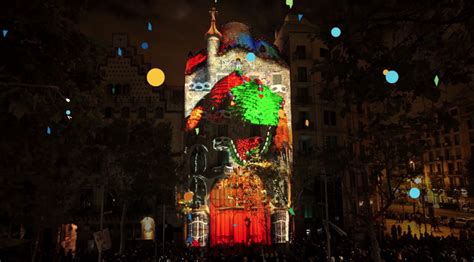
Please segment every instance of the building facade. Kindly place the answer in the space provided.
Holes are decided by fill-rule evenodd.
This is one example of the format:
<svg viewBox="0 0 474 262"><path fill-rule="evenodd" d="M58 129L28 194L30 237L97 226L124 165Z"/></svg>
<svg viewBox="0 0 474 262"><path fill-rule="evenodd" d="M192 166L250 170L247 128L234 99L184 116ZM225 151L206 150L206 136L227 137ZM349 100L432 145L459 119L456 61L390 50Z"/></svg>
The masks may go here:
<svg viewBox="0 0 474 262"><path fill-rule="evenodd" d="M362 128L365 121L366 110L362 108L356 109L342 117L340 113L342 106L337 100L329 98L332 91L321 73L313 69L314 62L318 60L329 59L330 55L329 51L319 36L320 32L318 27L305 18L299 19L297 15L291 14L286 17L282 26L275 34L275 44L289 63L291 74L293 129L295 160L294 177L296 181L294 187L299 187L294 194L299 196L299 211L296 216L297 224L297 235L301 236L313 232L321 226L321 220L325 218L324 206L326 197L323 182L325 173L318 159L323 154L325 149L338 147L342 148L353 147L356 152L360 151L360 146L350 144L349 141L352 134ZM357 210L359 201L357 192L357 188L363 188L364 182L362 177L356 174L350 174L329 180L327 194L329 210L329 221L349 229L353 223L352 216ZM344 190L344 187L350 187L354 190Z"/></svg>
<svg viewBox="0 0 474 262"><path fill-rule="evenodd" d="M178 204L182 213L187 243L197 246L207 246L244 244L249 245L256 243L267 245L272 244L285 243L289 241L289 218L292 212L291 193L292 139L290 70L276 48L267 42L254 40L247 26L241 23L233 22L223 25L220 32L217 28L216 16L217 12L214 8L211 12L211 26L206 34L207 48L189 57L186 65L185 84L185 113L186 148L185 165L182 171L182 182L177 195Z"/></svg>
<svg viewBox="0 0 474 262"><path fill-rule="evenodd" d="M444 129L438 130L430 134L426 134L423 142L427 149L423 156L423 166L425 186L427 189L427 201L434 204L435 208L446 203L458 205L463 203L467 197L471 197L468 191L470 178L470 173L467 166L471 158L474 147L474 102L467 93L471 93L468 88L464 88L454 94L450 101L446 101L449 109L446 113L450 115L456 122L452 128L448 130Z"/></svg>

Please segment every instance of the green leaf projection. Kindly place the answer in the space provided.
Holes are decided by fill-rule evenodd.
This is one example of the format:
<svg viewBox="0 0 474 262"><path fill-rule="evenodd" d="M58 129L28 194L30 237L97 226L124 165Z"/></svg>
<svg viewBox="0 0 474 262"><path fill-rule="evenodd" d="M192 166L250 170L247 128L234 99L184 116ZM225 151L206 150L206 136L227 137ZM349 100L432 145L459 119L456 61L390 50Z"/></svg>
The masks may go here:
<svg viewBox="0 0 474 262"><path fill-rule="evenodd" d="M279 118L278 112L281 106L283 98L269 89L266 85L260 85L254 81L252 81L236 87L232 88L231 92L236 105L231 107L230 110L237 115L242 116L244 121L250 122L252 124L259 125L278 126Z"/></svg>

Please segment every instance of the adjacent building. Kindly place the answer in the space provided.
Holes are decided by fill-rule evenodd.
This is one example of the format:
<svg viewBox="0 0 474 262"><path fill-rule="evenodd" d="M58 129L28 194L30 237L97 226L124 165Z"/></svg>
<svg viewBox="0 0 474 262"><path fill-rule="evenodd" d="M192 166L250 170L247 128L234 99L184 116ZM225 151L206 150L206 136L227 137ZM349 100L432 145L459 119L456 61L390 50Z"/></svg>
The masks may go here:
<svg viewBox="0 0 474 262"><path fill-rule="evenodd" d="M291 75L291 83L294 149L295 154L294 177L299 187L298 192L294 192L300 203L295 203L299 208L296 217L299 222L297 235L309 234L315 230L314 226L325 217L324 208L325 196L323 179L325 172L316 158L318 154L331 147L353 147L347 142L350 135L362 128L366 112L361 108L355 110L342 117L340 113L342 105L329 98L333 92L324 80L324 75L312 68L316 60L329 59L330 52L319 37L320 33L319 28L305 18L299 20L297 15L291 14L286 17L282 26L275 34L275 44L289 63ZM343 189L349 186L353 189L362 188L363 180L361 176L352 174L338 178L334 178L328 182L329 220L336 224L343 225L348 229L352 222L352 214L357 211L358 195ZM358 190L349 190L354 193Z"/></svg>

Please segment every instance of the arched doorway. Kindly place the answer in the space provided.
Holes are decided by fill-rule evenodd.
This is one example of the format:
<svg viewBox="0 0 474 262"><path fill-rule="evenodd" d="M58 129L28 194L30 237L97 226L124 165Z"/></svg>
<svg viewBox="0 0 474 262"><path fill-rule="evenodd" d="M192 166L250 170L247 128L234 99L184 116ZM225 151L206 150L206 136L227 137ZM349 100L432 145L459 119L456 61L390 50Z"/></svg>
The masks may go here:
<svg viewBox="0 0 474 262"><path fill-rule="evenodd" d="M271 244L270 214L269 201L260 178L253 174L240 174L232 173L232 174L217 181L214 186L210 194L210 215L211 233L210 238L211 242L211 246L220 245L248 244L256 243L268 245Z"/></svg>
<svg viewBox="0 0 474 262"><path fill-rule="evenodd" d="M154 238L155 226L155 222L153 218L149 217L145 217L140 221L141 225L141 236L142 240L153 240Z"/></svg>
<svg viewBox="0 0 474 262"><path fill-rule="evenodd" d="M61 227L61 231L62 235L61 240L61 245L66 255L70 252L74 255L76 250L77 232L77 225L73 224L63 224Z"/></svg>

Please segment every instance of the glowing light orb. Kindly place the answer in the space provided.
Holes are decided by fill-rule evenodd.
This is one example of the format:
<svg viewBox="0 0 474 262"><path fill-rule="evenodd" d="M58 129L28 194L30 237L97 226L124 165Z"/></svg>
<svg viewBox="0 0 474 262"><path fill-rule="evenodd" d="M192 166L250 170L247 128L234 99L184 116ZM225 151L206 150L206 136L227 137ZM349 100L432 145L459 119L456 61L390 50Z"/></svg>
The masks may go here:
<svg viewBox="0 0 474 262"><path fill-rule="evenodd" d="M148 22L147 26L147 30L151 32L152 30L152 26L151 22Z"/></svg>
<svg viewBox="0 0 474 262"><path fill-rule="evenodd" d="M286 0L286 5L288 5L291 9L293 5L293 0Z"/></svg>
<svg viewBox="0 0 474 262"><path fill-rule="evenodd" d="M48 125L46 132L48 135L51 135L51 129Z"/></svg>
<svg viewBox="0 0 474 262"><path fill-rule="evenodd" d="M254 62L256 58L255 54L253 52L249 52L246 57L247 61L252 62Z"/></svg>
<svg viewBox="0 0 474 262"><path fill-rule="evenodd" d="M145 50L148 49L149 46L147 42L142 42L141 44L141 48Z"/></svg>
<svg viewBox="0 0 474 262"><path fill-rule="evenodd" d="M185 193L184 196L184 200L188 202L193 200L194 193L191 191L189 191Z"/></svg>
<svg viewBox="0 0 474 262"><path fill-rule="evenodd" d="M391 84L395 84L398 81L399 77L398 73L396 71L392 70L390 70L385 77L386 77L386 81Z"/></svg>
<svg viewBox="0 0 474 262"><path fill-rule="evenodd" d="M121 48L118 48L117 50L117 54L120 58L121 57L123 53Z"/></svg>
<svg viewBox="0 0 474 262"><path fill-rule="evenodd" d="M303 14L298 14L298 20L301 21L303 17Z"/></svg>
<svg viewBox="0 0 474 262"><path fill-rule="evenodd" d="M340 36L341 34L341 29L338 27L333 27L331 30L331 35L336 38Z"/></svg>
<svg viewBox="0 0 474 262"><path fill-rule="evenodd" d="M8 32L8 30L2 30L3 34L4 39L5 38Z"/></svg>
<svg viewBox="0 0 474 262"><path fill-rule="evenodd" d="M435 75L434 82L436 86L436 88L439 84L440 79L439 79L438 75Z"/></svg>
<svg viewBox="0 0 474 262"><path fill-rule="evenodd" d="M422 180L421 178L417 178L413 181L417 184L419 184L423 181Z"/></svg>
<svg viewBox="0 0 474 262"><path fill-rule="evenodd" d="M388 74L389 70L388 69L384 69L383 71L383 75L387 76L386 75Z"/></svg>
<svg viewBox="0 0 474 262"><path fill-rule="evenodd" d="M150 85L154 87L157 87L163 84L165 80L165 76L164 72L160 69L156 68L152 68L147 74L147 80Z"/></svg>
<svg viewBox="0 0 474 262"><path fill-rule="evenodd" d="M69 103L70 101L70 99L69 98L65 98L65 101Z"/></svg>
<svg viewBox="0 0 474 262"><path fill-rule="evenodd" d="M414 187L409 190L409 194L410 198L415 199L416 199L420 196L420 192L421 193L419 189L415 187Z"/></svg>
<svg viewBox="0 0 474 262"><path fill-rule="evenodd" d="M69 109L65 111L65 114L68 116L70 116L72 112L71 113L71 109L70 111Z"/></svg>

